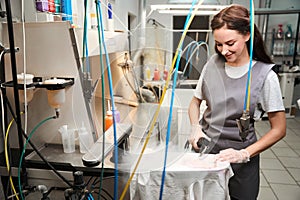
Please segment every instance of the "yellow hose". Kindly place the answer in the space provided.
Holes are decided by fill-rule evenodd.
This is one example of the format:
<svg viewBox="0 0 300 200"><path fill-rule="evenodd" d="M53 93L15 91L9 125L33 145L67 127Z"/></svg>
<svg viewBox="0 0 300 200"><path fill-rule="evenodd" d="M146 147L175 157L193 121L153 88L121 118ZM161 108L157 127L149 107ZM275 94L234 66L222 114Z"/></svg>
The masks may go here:
<svg viewBox="0 0 300 200"><path fill-rule="evenodd" d="M251 34L251 38L253 38L253 39L249 41L253 43L251 44L253 48L253 46L254 34L254 4L252 0L251 3L251 7L252 13L251 11L250 16L251 20L252 18L250 26L251 32L250 30ZM247 90L248 89L247 103L246 106L246 111L249 111L250 109L250 104L251 88L251 84L252 74L252 70L250 71L249 82ZM249 58L252 59L252 58L253 57ZM252 51L253 49L252 47ZM251 67L252 69L252 66Z"/></svg>
<svg viewBox="0 0 300 200"><path fill-rule="evenodd" d="M15 196L17 199L18 200L19 200L19 198L16 191L13 183L12 176L10 174L10 166L8 152L8 134L13 122L14 122L14 119L12 119L9 124L6 132L4 146L5 144L5 156L6 164L9 175L9 176L11 187Z"/></svg>
<svg viewBox="0 0 300 200"><path fill-rule="evenodd" d="M175 55L173 59L171 67L169 70L168 77L166 81L166 83L163 89L163 93L162 93L160 101L157 108L153 119L151 123L150 129L148 133L140 155L139 156L136 164L130 177L127 182L123 191L120 197L120 200L123 200L131 182L140 162L147 145L151 135L154 128L154 126L159 114L160 108L162 104L166 91L167 90L173 69L178 56L179 50L182 45L183 41L185 37L189 27L198 9L203 2L205 0L200 0L194 10L188 22L187 21L186 27L182 35L177 48L176 51Z"/></svg>

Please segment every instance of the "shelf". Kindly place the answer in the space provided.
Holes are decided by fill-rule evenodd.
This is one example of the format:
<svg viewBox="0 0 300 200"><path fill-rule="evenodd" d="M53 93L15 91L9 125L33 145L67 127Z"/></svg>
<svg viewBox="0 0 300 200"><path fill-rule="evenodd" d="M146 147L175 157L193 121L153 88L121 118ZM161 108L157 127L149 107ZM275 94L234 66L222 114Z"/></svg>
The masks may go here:
<svg viewBox="0 0 300 200"><path fill-rule="evenodd" d="M108 53L127 51L129 47L128 46L128 40L127 38L128 36L126 32L113 32L105 31L104 33L105 41L107 48ZM88 32L87 37L88 55L91 56L95 56L100 54L100 51L98 39L98 30L96 29L89 29ZM82 57L83 33L83 29L81 28L75 28L75 32L77 39L77 43L80 56L81 57ZM102 47L102 52L104 55L104 50Z"/></svg>
<svg viewBox="0 0 300 200"><path fill-rule="evenodd" d="M278 57L293 57L295 55L273 55L271 56ZM300 55L296 55L296 57L300 56Z"/></svg>
<svg viewBox="0 0 300 200"><path fill-rule="evenodd" d="M274 40L282 41L286 41L289 40L287 41L292 40L296 40L296 38L292 37L294 38L275 38L274 36Z"/></svg>

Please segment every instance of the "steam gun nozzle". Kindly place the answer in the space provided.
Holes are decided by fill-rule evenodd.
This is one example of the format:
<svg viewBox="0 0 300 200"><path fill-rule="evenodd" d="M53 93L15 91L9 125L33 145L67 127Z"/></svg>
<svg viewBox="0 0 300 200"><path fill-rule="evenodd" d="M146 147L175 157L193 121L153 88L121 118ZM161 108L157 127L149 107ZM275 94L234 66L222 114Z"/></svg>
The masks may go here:
<svg viewBox="0 0 300 200"><path fill-rule="evenodd" d="M236 119L237 125L239 129L240 136L243 142L244 141L245 141L247 136L248 136L249 133L250 119L249 111L243 111L243 113L241 117L239 118L241 119Z"/></svg>
<svg viewBox="0 0 300 200"><path fill-rule="evenodd" d="M197 141L197 145L199 148L200 157L206 152L209 146L209 144L211 140L208 139L204 137L202 137Z"/></svg>
<svg viewBox="0 0 300 200"><path fill-rule="evenodd" d="M55 108L56 118L59 118L60 114L60 109L59 108Z"/></svg>

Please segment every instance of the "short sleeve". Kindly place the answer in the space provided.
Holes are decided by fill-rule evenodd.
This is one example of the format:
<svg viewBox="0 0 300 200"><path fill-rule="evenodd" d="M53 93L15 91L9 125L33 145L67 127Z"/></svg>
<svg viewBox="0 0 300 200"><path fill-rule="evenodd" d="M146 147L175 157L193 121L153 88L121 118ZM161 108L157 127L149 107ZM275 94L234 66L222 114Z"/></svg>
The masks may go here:
<svg viewBox="0 0 300 200"><path fill-rule="evenodd" d="M207 64L206 64L203 69L201 73L196 87L194 92L194 96L199 99L203 100L202 87L203 85L204 75L206 72L207 68Z"/></svg>
<svg viewBox="0 0 300 200"><path fill-rule="evenodd" d="M271 70L268 74L264 83L258 102L263 110L268 113L269 112L283 111L285 110L284 108L281 91L279 81L277 74L273 71Z"/></svg>

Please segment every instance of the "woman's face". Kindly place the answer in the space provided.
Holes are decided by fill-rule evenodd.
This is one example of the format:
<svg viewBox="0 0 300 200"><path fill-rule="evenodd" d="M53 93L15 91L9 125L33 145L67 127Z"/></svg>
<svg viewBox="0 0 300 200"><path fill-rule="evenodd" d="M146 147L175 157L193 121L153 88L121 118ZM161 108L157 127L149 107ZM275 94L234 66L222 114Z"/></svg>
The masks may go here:
<svg viewBox="0 0 300 200"><path fill-rule="evenodd" d="M226 27L222 27L222 28L214 30L214 37L217 49L225 58L228 64L232 66L240 66L249 62L249 55L247 49L246 43L249 39L251 34L243 35L238 32L234 30L227 29Z"/></svg>

